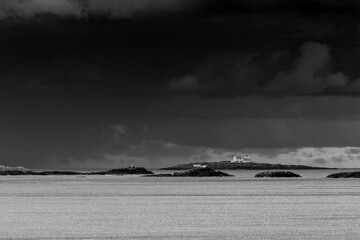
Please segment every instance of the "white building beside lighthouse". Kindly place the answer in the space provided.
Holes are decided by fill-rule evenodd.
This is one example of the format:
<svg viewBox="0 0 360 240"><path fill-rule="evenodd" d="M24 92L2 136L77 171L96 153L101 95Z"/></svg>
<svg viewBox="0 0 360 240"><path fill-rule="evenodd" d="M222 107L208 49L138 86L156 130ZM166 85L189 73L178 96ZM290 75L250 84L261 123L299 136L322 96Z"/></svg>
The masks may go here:
<svg viewBox="0 0 360 240"><path fill-rule="evenodd" d="M251 161L249 156L247 154L245 157L239 156L234 155L233 159L232 159L231 163L250 163L253 161Z"/></svg>

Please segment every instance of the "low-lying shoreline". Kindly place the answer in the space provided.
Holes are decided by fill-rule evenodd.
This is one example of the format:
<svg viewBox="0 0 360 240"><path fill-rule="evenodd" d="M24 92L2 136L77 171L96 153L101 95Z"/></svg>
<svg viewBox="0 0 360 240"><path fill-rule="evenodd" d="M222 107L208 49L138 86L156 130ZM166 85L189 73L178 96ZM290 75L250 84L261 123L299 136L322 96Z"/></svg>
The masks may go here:
<svg viewBox="0 0 360 240"><path fill-rule="evenodd" d="M153 172L146 169L142 167L132 167L113 169L106 171L85 172L71 171L56 171L58 170L50 171L36 171L24 168L25 167L12 167L0 166L0 175L36 175L40 176L53 175L137 175L154 174Z"/></svg>
<svg viewBox="0 0 360 240"><path fill-rule="evenodd" d="M24 175L32 175L36 176L67 175L71 176L78 175L140 175L146 177L226 177L235 176L224 172L217 171L213 168L209 167L202 168L180 169L185 171L177 172L172 173L174 174L165 173L167 174L157 174L142 167L136 167L132 166L125 168L121 168L113 169L105 171L83 172L79 171L37 171L29 169L22 167L8 167L0 165L0 175L4 176L9 175L13 176ZM300 175L287 171L272 171L275 169L271 169L271 171L267 171L258 173L253 177L266 177L277 178L286 177L284 178L293 177L301 177ZM360 171L356 171L350 172L344 172L334 173L327 176L324 178L360 178ZM244 169L247 170L257 170L255 169ZM312 169L320 169L318 168L309 168ZM238 170L236 169L229 169L232 170ZM297 169L300 170L305 170L303 169Z"/></svg>

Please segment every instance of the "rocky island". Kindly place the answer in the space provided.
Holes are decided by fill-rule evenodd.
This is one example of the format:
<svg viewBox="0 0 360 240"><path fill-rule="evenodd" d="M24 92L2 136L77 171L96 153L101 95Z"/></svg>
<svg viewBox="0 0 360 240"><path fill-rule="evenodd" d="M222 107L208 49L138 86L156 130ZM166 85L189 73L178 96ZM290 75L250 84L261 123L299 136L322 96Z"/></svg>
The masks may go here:
<svg viewBox="0 0 360 240"><path fill-rule="evenodd" d="M35 172L20 166L18 167L11 167L0 165L0 175L30 175Z"/></svg>
<svg viewBox="0 0 360 240"><path fill-rule="evenodd" d="M327 176L326 178L360 178L360 171L356 171L358 172L345 172L335 173Z"/></svg>
<svg viewBox="0 0 360 240"><path fill-rule="evenodd" d="M8 167L0 165L0 175L37 175L41 176L50 175L135 175L154 174L154 173L142 167L136 167L132 166L125 168L112 169L107 171L89 172L64 171L36 171L24 168L25 167Z"/></svg>
<svg viewBox="0 0 360 240"><path fill-rule="evenodd" d="M234 176L232 175L206 167L204 168L194 168L187 171L181 172L176 172L173 174L158 174L146 175L143 177L230 177Z"/></svg>
<svg viewBox="0 0 360 240"><path fill-rule="evenodd" d="M292 172L286 171L264 171L266 172L262 172L255 175L255 178L271 177L272 178L286 178L301 177L301 176Z"/></svg>
<svg viewBox="0 0 360 240"><path fill-rule="evenodd" d="M222 161L220 162L201 162L182 164L171 167L163 168L159 169L162 170L188 170L193 168L198 165L201 166L206 166L213 169L224 170L236 170L240 169L253 170L276 170L274 169L283 170L288 170L311 169L330 169L328 168L315 167L303 165L287 165L279 164L259 163L251 162L237 163L239 162L234 163L229 161Z"/></svg>
<svg viewBox="0 0 360 240"><path fill-rule="evenodd" d="M126 167L128 168L124 168L114 169L110 170L101 172L93 172L89 174L91 175L139 175L150 174L154 174L154 173L142 167Z"/></svg>

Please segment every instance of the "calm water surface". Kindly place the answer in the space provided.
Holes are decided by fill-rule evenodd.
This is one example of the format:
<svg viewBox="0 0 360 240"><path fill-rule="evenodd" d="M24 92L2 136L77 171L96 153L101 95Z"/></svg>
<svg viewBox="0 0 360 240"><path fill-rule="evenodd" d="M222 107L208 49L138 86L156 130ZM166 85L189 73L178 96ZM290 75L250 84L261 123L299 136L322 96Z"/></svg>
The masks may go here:
<svg viewBox="0 0 360 240"><path fill-rule="evenodd" d="M305 176L300 179L253 179L254 174L260 171L227 171L237 176L233 178L145 178L134 176L9 176L0 177L0 239L31 239L338 239L360 239L360 179L324 179L325 176L338 170L312 170L308 171L292 171Z"/></svg>

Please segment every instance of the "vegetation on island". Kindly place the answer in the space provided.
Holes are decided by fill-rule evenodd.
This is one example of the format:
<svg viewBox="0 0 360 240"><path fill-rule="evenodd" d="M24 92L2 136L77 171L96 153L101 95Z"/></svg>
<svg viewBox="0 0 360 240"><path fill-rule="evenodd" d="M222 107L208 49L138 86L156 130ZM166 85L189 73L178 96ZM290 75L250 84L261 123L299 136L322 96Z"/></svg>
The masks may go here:
<svg viewBox="0 0 360 240"><path fill-rule="evenodd" d="M285 165L281 164L259 163L252 162L246 163L233 163L229 161L223 161L219 162L201 162L182 164L170 167L162 168L159 170L187 170L191 169L196 165L203 165L213 169L224 170L235 170L239 169L254 170L276 170L274 169L283 170L288 170L311 169L327 169L329 168L319 167L315 167L303 165Z"/></svg>
<svg viewBox="0 0 360 240"><path fill-rule="evenodd" d="M194 168L187 171L181 172L176 172L172 174L160 174L146 175L146 177L230 177L234 176L232 175L206 167L202 168Z"/></svg>

